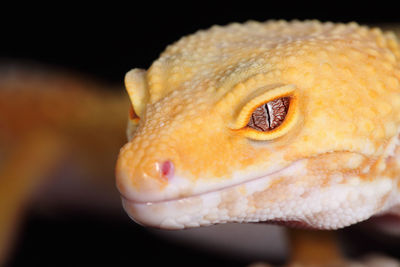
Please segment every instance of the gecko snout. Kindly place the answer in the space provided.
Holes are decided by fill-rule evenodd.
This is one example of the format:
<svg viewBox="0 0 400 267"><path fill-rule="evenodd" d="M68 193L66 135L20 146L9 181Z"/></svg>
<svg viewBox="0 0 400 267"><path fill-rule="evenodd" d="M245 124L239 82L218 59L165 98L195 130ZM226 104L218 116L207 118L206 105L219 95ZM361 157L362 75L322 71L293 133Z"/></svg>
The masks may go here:
<svg viewBox="0 0 400 267"><path fill-rule="evenodd" d="M170 194L168 187L175 187L175 179L173 179L175 175L175 165L171 159L143 158L135 164L127 160L121 159L118 161L116 174L117 178L117 187L122 195L127 199L138 202L153 201L161 200L166 197L164 194Z"/></svg>

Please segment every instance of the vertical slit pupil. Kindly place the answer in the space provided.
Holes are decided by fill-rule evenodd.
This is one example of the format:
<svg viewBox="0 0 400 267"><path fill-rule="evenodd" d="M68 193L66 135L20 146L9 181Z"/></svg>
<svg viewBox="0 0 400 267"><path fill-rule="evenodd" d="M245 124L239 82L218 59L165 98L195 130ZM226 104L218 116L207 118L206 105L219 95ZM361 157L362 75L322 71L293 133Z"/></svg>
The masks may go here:
<svg viewBox="0 0 400 267"><path fill-rule="evenodd" d="M260 131L264 131L264 132L272 130L281 125L285 118L287 114L289 107L290 101L290 97L282 97L268 102L256 108L256 109L252 114L247 126L256 130Z"/></svg>

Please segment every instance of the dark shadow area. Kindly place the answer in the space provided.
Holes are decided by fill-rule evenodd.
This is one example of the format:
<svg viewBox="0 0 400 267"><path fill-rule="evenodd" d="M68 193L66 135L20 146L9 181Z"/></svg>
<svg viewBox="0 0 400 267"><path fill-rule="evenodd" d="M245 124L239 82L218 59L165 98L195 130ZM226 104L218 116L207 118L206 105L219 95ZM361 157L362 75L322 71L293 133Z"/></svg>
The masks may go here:
<svg viewBox="0 0 400 267"><path fill-rule="evenodd" d="M63 6L52 9L36 6L29 8L15 8L12 13L5 11L0 19L1 27L0 57L15 60L28 60L58 65L98 76L103 79L118 82L122 81L125 73L133 67L148 68L169 43L176 41L181 37L201 29L205 29L215 24L223 25L233 22L244 22L248 20L264 21L271 19L317 19L322 21L372 23L399 22L399 11L392 7L393 3L382 2L369 5L365 2L361 5L341 5L336 2L288 2L270 1L262 2L202 1L182 3L167 2L155 3L136 1L131 6L117 5L110 5L90 7L77 6Z"/></svg>
<svg viewBox="0 0 400 267"><path fill-rule="evenodd" d="M159 266L165 264L172 264L176 266L245 266L248 262L233 260L208 252L169 241L150 232L145 228L134 223L126 216L121 215L118 219L99 216L90 216L83 214L65 214L59 217L43 217L32 212L29 215L21 234L19 243L12 259L7 266L13 267L22 266L97 266Z"/></svg>

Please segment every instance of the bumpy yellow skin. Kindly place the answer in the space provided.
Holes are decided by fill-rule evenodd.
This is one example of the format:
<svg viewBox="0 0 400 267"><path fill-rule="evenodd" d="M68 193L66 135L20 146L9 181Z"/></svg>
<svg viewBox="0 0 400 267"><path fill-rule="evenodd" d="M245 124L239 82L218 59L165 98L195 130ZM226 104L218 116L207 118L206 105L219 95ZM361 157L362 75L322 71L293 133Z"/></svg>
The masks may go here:
<svg viewBox="0 0 400 267"><path fill-rule="evenodd" d="M265 23L251 22L211 28L183 38L167 48L148 71L134 70L127 74L126 84L137 118L130 123L128 133L129 141L121 150L117 165L117 185L124 198L126 211L135 219L142 223L162 227L162 222L147 220L148 213L169 209L179 201L182 211L195 203L184 202L204 195L221 191L216 208L225 211L223 216L214 210L209 212L196 222L182 223L177 228L230 221L289 220L301 221L319 228L335 228L347 225L397 206L399 180L396 149L400 123L400 47L394 35L354 24L337 24L312 21L300 22L269 21ZM276 92L289 86L297 99L290 126L283 126L271 140L260 140L237 129L246 125L246 120L238 117L243 107L253 99L269 91ZM357 199L349 210L361 216L335 223L328 221L341 211L340 206L324 211L324 207L316 209L305 221L297 212L284 213L292 208L284 205L296 203L300 208L307 194L314 194L317 202L324 197L324 193L331 185L355 188L345 199ZM382 194L370 196L376 199L368 213L358 212L356 207L364 203L359 195L353 197L359 185L361 191L365 184L373 186L376 180L386 180ZM249 193L246 182L271 176L269 185ZM169 161L174 164L174 176L170 179L165 177L160 170L160 162ZM157 206L159 210L145 211L139 205ZM237 203L242 196L246 208L238 208ZM312 208L308 205L298 209L304 213ZM226 198L222 197L228 190L236 190ZM204 198L198 206L205 208ZM302 194L292 188L298 185ZM330 194L328 202L336 202ZM290 167L290 173L280 173ZM279 209L271 208L279 202ZM175 220L172 216L163 220ZM171 224L165 227L175 228Z"/></svg>

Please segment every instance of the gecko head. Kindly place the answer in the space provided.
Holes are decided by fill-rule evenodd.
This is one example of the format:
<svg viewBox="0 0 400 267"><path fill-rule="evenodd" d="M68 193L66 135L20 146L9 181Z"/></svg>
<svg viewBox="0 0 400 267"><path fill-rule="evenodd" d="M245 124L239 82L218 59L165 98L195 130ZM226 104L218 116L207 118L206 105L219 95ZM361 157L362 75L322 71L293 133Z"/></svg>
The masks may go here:
<svg viewBox="0 0 400 267"><path fill-rule="evenodd" d="M262 24L253 22L243 25L235 24L199 32L183 39L168 48L148 71L134 69L126 74L125 83L132 103L128 128L128 143L121 149L116 168L117 186L122 195L125 210L135 221L147 225L164 228L183 228L227 222L245 222L268 221L294 222L312 227L330 229L342 227L365 219L388 208L387 203L395 183L392 170L397 166L391 158L396 153L400 105L400 94L397 43L380 33L353 25L339 26L314 22L270 22Z"/></svg>

